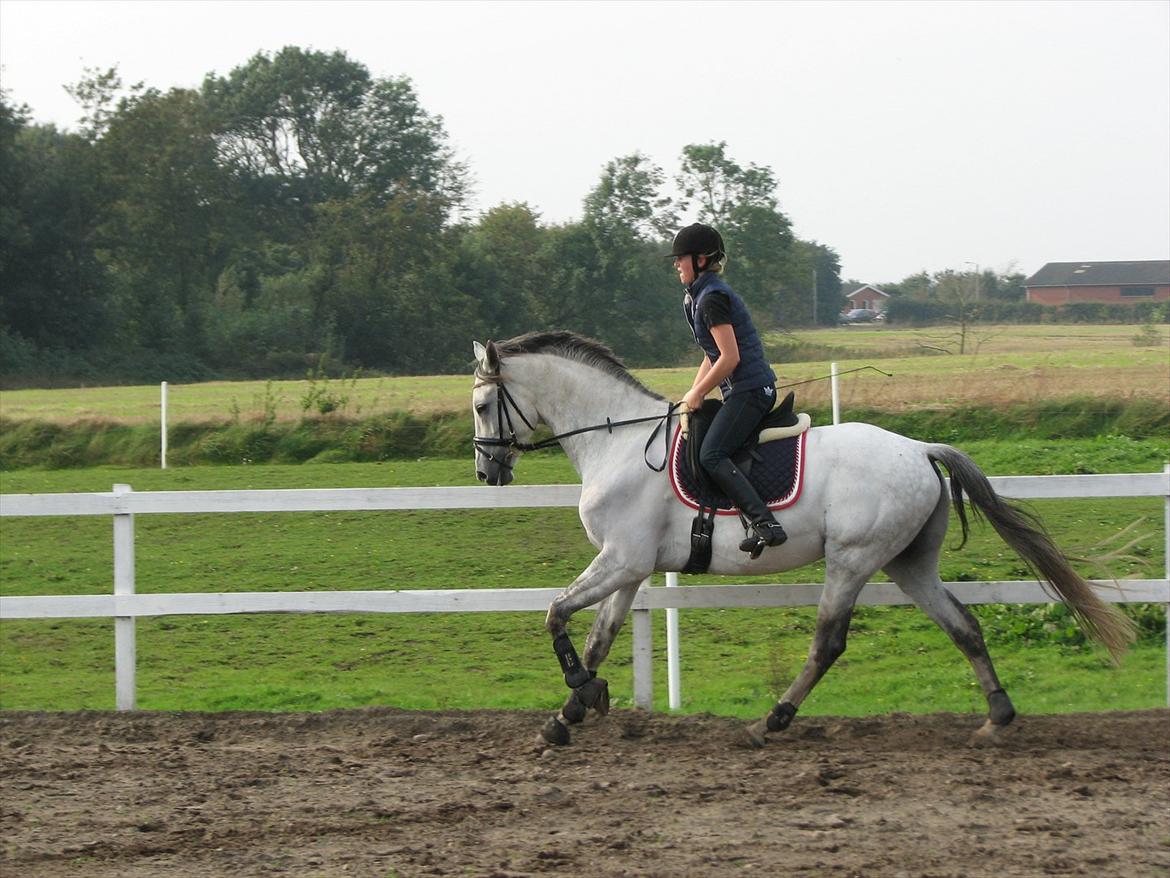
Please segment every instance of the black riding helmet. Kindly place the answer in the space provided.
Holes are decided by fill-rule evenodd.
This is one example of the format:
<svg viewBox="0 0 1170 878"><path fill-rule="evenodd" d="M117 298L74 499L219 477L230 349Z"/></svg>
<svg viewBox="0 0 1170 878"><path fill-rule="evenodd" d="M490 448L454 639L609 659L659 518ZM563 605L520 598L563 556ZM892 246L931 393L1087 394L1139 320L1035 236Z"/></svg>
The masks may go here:
<svg viewBox="0 0 1170 878"><path fill-rule="evenodd" d="M699 274L698 256L707 256L707 265L717 262L725 257L724 243L720 234L713 227L700 223L695 223L680 230L674 238L671 252L665 256L669 258L691 255L695 275Z"/></svg>

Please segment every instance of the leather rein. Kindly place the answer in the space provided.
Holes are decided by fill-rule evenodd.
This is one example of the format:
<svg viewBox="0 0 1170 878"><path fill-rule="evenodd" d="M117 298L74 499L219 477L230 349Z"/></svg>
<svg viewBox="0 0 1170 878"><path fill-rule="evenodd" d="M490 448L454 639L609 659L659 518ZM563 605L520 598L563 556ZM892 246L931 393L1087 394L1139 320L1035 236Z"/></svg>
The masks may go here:
<svg viewBox="0 0 1170 878"><path fill-rule="evenodd" d="M503 382L499 377L477 374L480 384L491 383L497 386L496 404L498 437L473 436L473 443L476 449L491 461L510 470L513 466L509 460L512 452L525 452L541 450L559 444L561 440L585 433L605 430L611 434L614 428L655 421L659 422L648 439L644 448L644 461L649 468L656 472L664 471L669 462L670 430L663 428L675 413L680 403L668 403L666 414L613 421L607 417L605 422L558 434L536 442L522 442L518 439L512 417L512 409L529 430L535 430L536 426L527 418ZM649 461L647 453L661 429L664 436L664 454L661 466L657 466ZM503 449L505 453L502 459L493 454L494 449Z"/></svg>

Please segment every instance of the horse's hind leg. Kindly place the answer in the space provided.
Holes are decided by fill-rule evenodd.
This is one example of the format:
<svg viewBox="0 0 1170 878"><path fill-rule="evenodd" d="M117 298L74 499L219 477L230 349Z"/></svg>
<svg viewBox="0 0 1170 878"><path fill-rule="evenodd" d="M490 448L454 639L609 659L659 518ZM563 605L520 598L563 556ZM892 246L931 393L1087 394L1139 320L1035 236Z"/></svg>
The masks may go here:
<svg viewBox="0 0 1170 878"><path fill-rule="evenodd" d="M763 746L766 733L780 731L787 728L800 705L831 666L845 652L848 629L854 605L861 589L868 580L870 573L848 568L840 562L827 559L825 586L818 608L816 626L808 657L800 673L766 717L748 727L748 738L753 745Z"/></svg>
<svg viewBox="0 0 1170 878"><path fill-rule="evenodd" d="M979 623L972 613L949 592L942 583L938 570L939 554L947 523L947 502L944 496L927 524L907 549L883 568L901 589L937 624L943 629L971 664L988 704L990 716L979 734L987 737L1011 722L1016 715L1011 702L1001 685L986 646Z"/></svg>

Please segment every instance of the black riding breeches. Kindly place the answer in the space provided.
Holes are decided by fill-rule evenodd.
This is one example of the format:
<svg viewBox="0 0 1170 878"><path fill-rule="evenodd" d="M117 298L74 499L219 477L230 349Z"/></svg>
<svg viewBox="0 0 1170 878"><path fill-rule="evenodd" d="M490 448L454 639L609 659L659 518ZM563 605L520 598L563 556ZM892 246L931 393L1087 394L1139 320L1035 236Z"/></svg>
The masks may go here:
<svg viewBox="0 0 1170 878"><path fill-rule="evenodd" d="M736 394L727 399L713 420L704 438L699 457L700 464L708 473L741 448L775 403L775 388L768 387Z"/></svg>

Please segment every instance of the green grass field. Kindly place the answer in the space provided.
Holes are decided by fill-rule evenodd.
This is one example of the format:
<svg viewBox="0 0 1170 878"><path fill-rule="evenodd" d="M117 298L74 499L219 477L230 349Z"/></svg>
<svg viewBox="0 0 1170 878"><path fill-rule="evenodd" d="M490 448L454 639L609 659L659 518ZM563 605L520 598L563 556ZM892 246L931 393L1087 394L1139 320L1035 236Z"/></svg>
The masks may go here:
<svg viewBox="0 0 1170 878"><path fill-rule="evenodd" d="M565 697L539 613L497 614L175 617L142 620L138 627L139 706L159 710L314 709L380 704L419 708L554 707ZM338 513L138 516L135 524L138 592L305 590L564 586L594 555L572 509L459 513L459 545L442 538L453 517L449 512ZM1034 608L980 608L1004 681L1022 710L1035 712L1147 707L1165 703L1164 651L1157 635L1136 646L1120 668L1112 668L1101 651L1079 644L1060 614ZM860 715L883 711L980 710L980 697L967 664L939 631L913 608L859 609L847 654L805 705L805 714ZM810 610L690 611L682 613L684 710L746 716L762 713L805 658L814 612ZM0 709L107 709L113 706L112 623L104 620L9 620L0 625ZM124 470L19 471L0 474L0 489L7 493L95 491L123 481L138 490L437 485L472 483L470 459L405 463ZM109 593L112 579L111 530L107 517L6 519L0 549L0 592L11 595ZM1070 550L1100 556L1107 548L1094 545L1136 522L1137 540L1111 568L1113 576L1152 577L1163 568L1159 500L1036 502L1057 540ZM949 580L1027 578L1022 566L993 534L980 528L965 549L945 555L942 578ZM1053 443L1024 443L1018 448L988 442L969 449L990 473L1049 471ZM525 484L575 481L563 455L545 454L524 459L517 475ZM624 631L606 667L617 705L630 703L630 635ZM1130 441L1113 471L1160 469L1167 443ZM666 707L663 619L655 613L657 702ZM1085 441L1062 446L1064 460L1098 461L1103 444ZM804 582L821 580L820 565L757 581ZM580 644L591 614L583 613L572 627ZM683 577L686 582L719 582L717 577Z"/></svg>
<svg viewBox="0 0 1170 878"><path fill-rule="evenodd" d="M138 624L139 705L158 710L313 709L379 704L419 708L557 707L565 695L540 613L454 615L274 615L147 618ZM139 592L564 587L594 557L573 509L484 512L406 512L330 514L139 516L136 522L137 584ZM824 376L832 359L846 369L873 363L895 376L860 373L842 379L844 405L914 413L921 406L965 410L1091 396L1170 403L1170 349L1163 326L1160 346L1136 346L1133 326L978 327L968 355L925 354L926 346L947 346L946 331L850 326L768 338L774 350L802 350L777 366L783 382ZM1100 650L1084 645L1059 608L990 606L977 609L1002 678L1022 712L1141 708L1166 704L1163 608L1135 608L1147 634L1117 669ZM967 664L939 630L914 608L862 608L856 615L847 653L801 709L806 714L860 715L887 711L982 710L982 700ZM744 716L761 714L805 660L814 610L685 611L681 614L684 710ZM370 463L129 468L27 469L0 472L0 493L107 491L116 482L147 490L409 486L475 484L470 451L465 458ZM0 709L107 709L113 707L113 637L109 620L5 620L0 626ZM0 543L0 593L9 595L109 593L112 580L111 525L106 517L3 519ZM1058 542L1072 555L1112 558L1106 571L1084 564L1086 575L1153 578L1165 568L1160 499L1034 502ZM1160 471L1170 454L1170 438L1097 437L960 443L990 475ZM0 414L9 419L64 423L146 423L158 417L158 386L14 391L0 395ZM171 388L171 423L300 418L309 381L214 383ZM349 398L340 413L352 417L395 410L423 415L467 409L469 376L330 381L328 392ZM1028 573L992 532L980 527L966 548L945 553L944 580L1024 579ZM563 454L527 455L517 472L520 483L576 482ZM629 630L620 636L605 670L617 705L631 702ZM649 388L679 397L694 373L688 368L638 371ZM663 619L656 613L656 701L666 707ZM818 582L824 569L816 565L757 582ZM823 380L799 389L802 405L824 404L829 386ZM591 615L583 612L571 627L580 646ZM684 577L684 582L718 582L716 577Z"/></svg>

